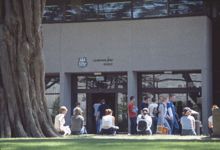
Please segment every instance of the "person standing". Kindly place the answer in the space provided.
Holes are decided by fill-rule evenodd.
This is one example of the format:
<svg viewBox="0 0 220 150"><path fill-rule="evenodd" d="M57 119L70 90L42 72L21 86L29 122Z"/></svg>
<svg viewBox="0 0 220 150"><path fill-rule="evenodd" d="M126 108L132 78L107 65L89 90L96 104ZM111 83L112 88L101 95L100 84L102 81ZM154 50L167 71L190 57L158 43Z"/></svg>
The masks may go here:
<svg viewBox="0 0 220 150"><path fill-rule="evenodd" d="M98 134L99 133L100 123L99 116L98 109L101 104L102 103L98 102L93 104L94 112L94 116L96 124L96 133Z"/></svg>
<svg viewBox="0 0 220 150"><path fill-rule="evenodd" d="M167 105L167 115L168 115L167 119L171 129L171 134L179 133L178 132L179 128L178 119L179 119L178 115L176 111L176 107L175 107L174 103L176 100L176 99L175 95L171 94L170 93L169 98Z"/></svg>
<svg viewBox="0 0 220 150"><path fill-rule="evenodd" d="M168 132L168 134L171 134L171 130L169 124L167 120L167 109L168 95L167 97L164 93L164 95L160 95L160 102L158 108L158 117L157 126L160 127L167 128ZM162 132L158 130L157 133L158 133Z"/></svg>
<svg viewBox="0 0 220 150"><path fill-rule="evenodd" d="M137 133L136 128L137 111L138 111L137 107L135 105L135 100L134 96L131 96L130 99L130 101L128 105L128 114L130 121L130 134L135 134Z"/></svg>
<svg viewBox="0 0 220 150"><path fill-rule="evenodd" d="M141 110L145 109L143 108L148 108L148 100L151 98L149 96L145 96L141 104L140 109Z"/></svg>
<svg viewBox="0 0 220 150"><path fill-rule="evenodd" d="M151 125L152 134L155 134L156 133L157 121L157 112L158 104L156 103L156 99L154 98L152 98L152 103L149 105L148 110L149 108L149 113L152 118L152 127Z"/></svg>

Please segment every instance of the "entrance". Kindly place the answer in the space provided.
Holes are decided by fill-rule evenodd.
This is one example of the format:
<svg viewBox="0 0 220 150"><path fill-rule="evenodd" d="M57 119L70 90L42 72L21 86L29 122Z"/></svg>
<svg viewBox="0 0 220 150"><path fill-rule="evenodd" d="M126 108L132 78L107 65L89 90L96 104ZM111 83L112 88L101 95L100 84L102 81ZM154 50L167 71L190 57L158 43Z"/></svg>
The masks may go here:
<svg viewBox="0 0 220 150"><path fill-rule="evenodd" d="M87 104L87 113L88 111L87 117L88 115L87 120L87 129L89 133L96 133L96 124L94 114L94 110L93 106L95 103L99 103L102 99L105 99L106 103L111 110L112 108L113 114L115 117L116 107L115 109L115 104L116 94L114 93L91 93Z"/></svg>
<svg viewBox="0 0 220 150"><path fill-rule="evenodd" d="M73 96L72 107L76 102L80 102L81 104L81 108L83 109L84 113L85 122L88 133L96 133L96 127L94 115L94 110L93 105L98 102L102 99L106 99L105 100L107 104L113 111L113 116L114 114L115 118L116 125L120 126L119 127L119 132L127 132L127 118L127 74L122 72L120 73L89 73L77 74L73 74L72 79L72 84Z"/></svg>

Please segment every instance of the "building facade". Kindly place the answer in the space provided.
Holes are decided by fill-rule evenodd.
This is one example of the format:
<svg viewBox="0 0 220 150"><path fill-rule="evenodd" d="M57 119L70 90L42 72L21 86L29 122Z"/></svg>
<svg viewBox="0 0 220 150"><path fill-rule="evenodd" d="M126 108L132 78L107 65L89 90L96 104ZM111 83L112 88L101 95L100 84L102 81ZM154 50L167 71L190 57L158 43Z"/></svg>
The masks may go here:
<svg viewBox="0 0 220 150"><path fill-rule="evenodd" d="M181 111L184 106L188 106L200 113L199 120L201 120L203 133L207 133L207 122L211 106L214 102L218 104L219 89L219 85L213 82L219 72L218 57L211 54L219 54L218 42L212 42L214 38L219 37L219 33L213 34L213 28L217 30L219 14L219 3L208 3L203 0L110 0L63 0L62 2L58 0L48 0L44 13L43 20L44 53L46 73L46 92L49 110L53 111L56 105L64 105L68 107L67 123L70 124L70 117L76 102L80 102L83 109L86 120L86 125L90 134L95 132L94 112L93 105L104 98L109 106L112 108L121 132L128 132L128 128L127 103L130 96L135 96L136 100L136 105L139 106L144 96L150 96L158 99L159 94L175 94L177 100L176 104L178 113L181 115ZM214 11L217 11L216 19L213 17ZM213 103L213 96L215 99Z"/></svg>

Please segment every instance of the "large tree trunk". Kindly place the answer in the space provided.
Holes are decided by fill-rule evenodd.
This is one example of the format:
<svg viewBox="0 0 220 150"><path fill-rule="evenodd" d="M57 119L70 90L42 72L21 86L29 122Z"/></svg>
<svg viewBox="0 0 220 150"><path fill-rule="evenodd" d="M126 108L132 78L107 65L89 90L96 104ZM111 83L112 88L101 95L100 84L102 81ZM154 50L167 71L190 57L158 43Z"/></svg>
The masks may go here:
<svg viewBox="0 0 220 150"><path fill-rule="evenodd" d="M0 137L48 137L57 136L57 134L53 127L50 115L49 115L45 101L44 84L44 66L42 58L42 35L41 26L42 14L45 2L45 0L3 0L4 9L3 12L4 16L2 25L0 25L0 98Z"/></svg>

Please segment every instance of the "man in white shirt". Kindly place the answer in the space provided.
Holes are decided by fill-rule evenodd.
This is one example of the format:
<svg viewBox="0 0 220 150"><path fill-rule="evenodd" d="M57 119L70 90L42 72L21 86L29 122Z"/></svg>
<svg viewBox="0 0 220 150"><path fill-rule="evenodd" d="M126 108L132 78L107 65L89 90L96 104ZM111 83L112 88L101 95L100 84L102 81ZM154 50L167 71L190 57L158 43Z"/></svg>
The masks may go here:
<svg viewBox="0 0 220 150"><path fill-rule="evenodd" d="M152 134L155 134L156 132L157 122L157 118L156 114L158 105L156 102L156 99L154 98L153 97L151 101L153 102L149 105L148 110L149 108L149 113L152 118L152 127L151 125Z"/></svg>

